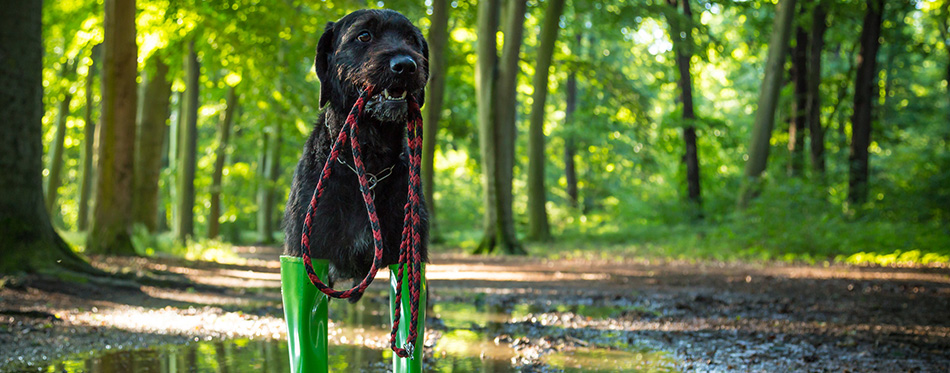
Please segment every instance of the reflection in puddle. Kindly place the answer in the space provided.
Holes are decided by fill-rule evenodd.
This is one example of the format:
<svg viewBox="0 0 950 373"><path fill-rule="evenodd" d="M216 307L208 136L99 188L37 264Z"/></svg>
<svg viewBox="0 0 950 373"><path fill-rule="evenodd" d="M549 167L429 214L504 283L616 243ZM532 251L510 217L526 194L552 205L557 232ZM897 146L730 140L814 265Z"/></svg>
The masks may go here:
<svg viewBox="0 0 950 373"><path fill-rule="evenodd" d="M676 370L676 361L663 352L651 351L630 351L612 350L600 348L579 348L572 351L564 351L544 356L543 361L552 367L568 372L670 372Z"/></svg>
<svg viewBox="0 0 950 373"><path fill-rule="evenodd" d="M503 305L487 303L476 294L472 302L433 302L429 316L437 318L430 327L440 336L426 358L426 370L442 372L514 372L519 370L512 362L525 359L507 343L493 341L499 335L524 336L527 331L513 332L512 322L538 312L572 313L584 317L596 319L612 318L631 311L630 307L578 305L542 305L519 303ZM127 372L132 373L169 373L192 372L235 373L253 372L272 373L289 371L287 342L242 339L193 343L182 345L164 345L147 349L127 351L100 351L71 358L49 366L28 368L22 371L38 372L95 373ZM388 296L381 292L369 294L358 304L336 301L330 302L330 370L338 372L383 372L391 370L391 351L380 344L388 345L389 325ZM542 356L540 362L556 370L575 371L635 371L654 372L675 370L676 362L665 353L652 351L627 351L624 344L613 346L622 350L598 348L572 348ZM545 335L551 330L535 329L528 334ZM545 327L530 323L520 326Z"/></svg>

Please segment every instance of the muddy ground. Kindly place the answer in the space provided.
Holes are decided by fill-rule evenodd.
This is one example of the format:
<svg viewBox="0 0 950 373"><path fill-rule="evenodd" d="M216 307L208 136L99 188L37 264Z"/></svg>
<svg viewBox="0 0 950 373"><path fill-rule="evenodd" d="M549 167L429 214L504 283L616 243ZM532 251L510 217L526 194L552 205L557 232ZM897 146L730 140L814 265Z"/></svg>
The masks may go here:
<svg viewBox="0 0 950 373"><path fill-rule="evenodd" d="M456 325L447 325L434 304L471 304L492 323L474 322L469 326L510 355L511 364L521 371L557 371L557 354L590 348L657 353L663 358L641 362L645 367L660 370L735 371L879 371L950 372L950 268L896 268L702 262L630 262L435 255L427 270L431 295L427 339L428 350ZM195 263L174 259L91 258L100 268L148 278L141 286L128 281L65 283L38 277L7 279L0 289L0 371L14 371L30 365L43 366L77 352L122 349L223 338L283 339L286 335L279 294L279 267L275 248L239 247L246 264ZM337 335L335 343L358 343L381 349L386 343L383 333L368 333L357 339ZM382 294L386 281L376 281L370 290Z"/></svg>

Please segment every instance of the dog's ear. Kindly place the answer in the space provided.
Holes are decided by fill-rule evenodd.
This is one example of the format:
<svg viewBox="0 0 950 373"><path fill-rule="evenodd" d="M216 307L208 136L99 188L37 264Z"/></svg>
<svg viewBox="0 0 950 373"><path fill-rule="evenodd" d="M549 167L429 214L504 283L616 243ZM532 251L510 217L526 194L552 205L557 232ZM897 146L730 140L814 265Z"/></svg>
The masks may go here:
<svg viewBox="0 0 950 373"><path fill-rule="evenodd" d="M423 36L422 41L422 53L424 58L422 62L425 69L426 75L426 84L428 83L429 77L429 48L427 42ZM418 97L418 103L421 108L424 104L425 100L425 85L421 91L420 97Z"/></svg>
<svg viewBox="0 0 950 373"><path fill-rule="evenodd" d="M320 101L320 107L324 107L330 98L330 93L332 89L329 84L329 60L334 48L334 22L328 22L326 26L323 34L320 38L317 47L315 61L315 71L321 83Z"/></svg>

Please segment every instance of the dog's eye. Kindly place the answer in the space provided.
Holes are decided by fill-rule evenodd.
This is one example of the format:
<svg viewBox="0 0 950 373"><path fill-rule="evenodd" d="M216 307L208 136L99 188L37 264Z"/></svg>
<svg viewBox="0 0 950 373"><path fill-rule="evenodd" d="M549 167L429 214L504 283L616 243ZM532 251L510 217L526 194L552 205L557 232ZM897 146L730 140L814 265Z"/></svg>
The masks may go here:
<svg viewBox="0 0 950 373"><path fill-rule="evenodd" d="M372 39L372 35L371 33L367 31L362 31L358 36L358 40L365 43L370 42Z"/></svg>

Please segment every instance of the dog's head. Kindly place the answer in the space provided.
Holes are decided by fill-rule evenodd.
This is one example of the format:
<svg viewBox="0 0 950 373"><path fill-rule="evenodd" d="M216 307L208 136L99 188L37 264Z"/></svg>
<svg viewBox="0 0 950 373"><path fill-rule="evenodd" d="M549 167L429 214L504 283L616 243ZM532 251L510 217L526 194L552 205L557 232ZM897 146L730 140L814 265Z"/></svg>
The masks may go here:
<svg viewBox="0 0 950 373"><path fill-rule="evenodd" d="M318 43L315 64L316 72L321 82L320 107L330 104L332 109L347 113L366 86L374 86L373 95L367 102L365 111L382 122L404 122L407 117L407 95L411 95L421 107L424 101L424 90L428 77L428 46L420 30L401 14L393 10L358 10L345 16L336 22L329 22Z"/></svg>

